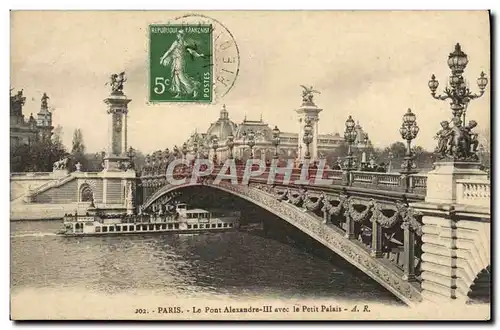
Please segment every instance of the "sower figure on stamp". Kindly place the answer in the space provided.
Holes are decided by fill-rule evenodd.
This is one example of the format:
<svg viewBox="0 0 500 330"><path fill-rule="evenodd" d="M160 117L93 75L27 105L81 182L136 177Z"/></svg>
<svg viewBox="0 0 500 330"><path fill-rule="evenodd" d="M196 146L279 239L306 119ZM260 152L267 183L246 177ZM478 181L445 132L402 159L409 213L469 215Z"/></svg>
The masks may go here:
<svg viewBox="0 0 500 330"><path fill-rule="evenodd" d="M176 39L160 59L160 64L164 66L171 66L171 80L170 91L175 94L174 98L181 98L182 95L192 95L193 98L196 98L198 94L198 88L200 83L191 77L186 70L186 63L185 59L188 54L187 53L194 57L204 57L205 55L197 52L193 47L189 46L184 37L185 32L182 30L177 31L177 41Z"/></svg>

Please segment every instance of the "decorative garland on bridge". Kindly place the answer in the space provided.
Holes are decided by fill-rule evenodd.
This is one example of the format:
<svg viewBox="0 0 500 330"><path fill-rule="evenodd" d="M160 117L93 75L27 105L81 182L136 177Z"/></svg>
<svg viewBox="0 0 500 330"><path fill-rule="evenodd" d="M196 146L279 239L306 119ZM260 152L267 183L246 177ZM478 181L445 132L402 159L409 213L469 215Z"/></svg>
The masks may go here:
<svg viewBox="0 0 500 330"><path fill-rule="evenodd" d="M286 190L279 192L281 191L278 191L276 192L277 196L277 200L282 201L287 200L288 196L290 192L288 188Z"/></svg>
<svg viewBox="0 0 500 330"><path fill-rule="evenodd" d="M295 194L295 195L289 191L288 194L288 198L289 202L296 206L300 204L300 202L304 201L305 193L305 191L301 189L302 190L299 190L298 194Z"/></svg>
<svg viewBox="0 0 500 330"><path fill-rule="evenodd" d="M283 190L279 190L271 186L259 184L256 185L252 184L252 187L271 194L279 201L287 201L291 204L298 207L302 206L306 211L316 211L321 207L321 212L326 212L330 215L337 216L342 215L351 219L355 222L359 223L368 220L375 221L384 228L391 228L401 222L401 229L410 229L415 232L418 236L422 235L421 213L401 202L396 202L396 209L390 209L395 212L389 217L384 214L381 204L372 199L367 202L345 195L339 195L338 204L333 205L334 200L330 198L323 192L317 197L302 189L295 193L289 188ZM151 187L157 187L165 184L165 178L152 178L147 181L146 185ZM163 196L158 199L159 204L164 204L171 200L172 196ZM202 177L199 184L212 184L213 180L209 178ZM152 200L158 198L155 194L151 194L143 205L151 204ZM361 205L366 206L364 210L359 212L355 209L355 205ZM312 198L316 198L315 202Z"/></svg>
<svg viewBox="0 0 500 330"><path fill-rule="evenodd" d="M311 199L315 197L313 197L307 192L306 191L303 203L303 207L309 211L315 211L317 210L324 199L325 195L324 193L321 193L321 195L317 197L316 201L314 201Z"/></svg>
<svg viewBox="0 0 500 330"><path fill-rule="evenodd" d="M388 217L383 213L378 203L375 203L373 210L373 214L371 220L372 222L375 221L379 224L384 228L391 228L397 223L401 221L401 215L399 209L394 210L393 209L394 213L392 216Z"/></svg>
<svg viewBox="0 0 500 330"><path fill-rule="evenodd" d="M410 229L415 232L415 235L422 236L422 223L418 220L422 218L423 214L410 207L406 204L401 203L397 201L396 205L403 221L401 225L401 229Z"/></svg>
<svg viewBox="0 0 500 330"><path fill-rule="evenodd" d="M329 215L332 215L339 216L344 209L345 211L345 206L348 199L348 197L344 195L340 195L339 198L339 203L335 206L332 205L330 199L326 198L323 199L323 206L322 211L324 212L328 212Z"/></svg>
<svg viewBox="0 0 500 330"><path fill-rule="evenodd" d="M371 214L372 209L374 205L375 204L373 200L370 200L363 211L362 212L358 212L354 207L354 199L352 198L348 198L347 207L348 214L351 218L354 221L359 223L369 219Z"/></svg>

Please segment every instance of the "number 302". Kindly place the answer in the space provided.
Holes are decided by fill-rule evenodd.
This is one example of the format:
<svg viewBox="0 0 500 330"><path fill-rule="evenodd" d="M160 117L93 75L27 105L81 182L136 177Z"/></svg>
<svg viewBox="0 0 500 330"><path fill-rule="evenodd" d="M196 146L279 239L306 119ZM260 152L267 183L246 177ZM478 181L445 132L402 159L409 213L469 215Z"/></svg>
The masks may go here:
<svg viewBox="0 0 500 330"><path fill-rule="evenodd" d="M168 85L169 84L169 80L163 77L155 77L155 83L154 92L157 94L162 94L164 93L166 89L166 85Z"/></svg>
<svg viewBox="0 0 500 330"><path fill-rule="evenodd" d="M147 313L146 309L138 308L140 309L136 309L135 312L135 314L145 314Z"/></svg>

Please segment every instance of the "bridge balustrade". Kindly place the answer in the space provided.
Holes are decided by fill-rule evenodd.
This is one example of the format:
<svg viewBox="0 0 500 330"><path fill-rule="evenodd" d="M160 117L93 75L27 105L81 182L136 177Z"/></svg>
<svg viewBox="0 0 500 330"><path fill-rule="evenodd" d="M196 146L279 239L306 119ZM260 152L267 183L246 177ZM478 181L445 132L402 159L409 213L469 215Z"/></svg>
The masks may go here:
<svg viewBox="0 0 500 330"><path fill-rule="evenodd" d="M355 171L347 172L340 170L325 169L321 172L315 169L311 168L307 171L299 168L293 168L287 180L287 176L283 173L274 173L274 180L268 181L271 173L269 166L262 173L257 175L254 172L248 179L249 183L254 182L264 184L269 182L274 185L288 185L292 186L297 185L313 187L325 187L325 183L317 179L330 180L331 186L344 187L347 189L350 187L367 189L384 192L407 193L414 194L419 198L425 196L426 190L427 176L420 174L413 174L409 176L408 181L404 175L397 173L386 173ZM143 197L144 201L158 189L168 183L166 179L165 173L156 172L149 172L141 177L141 184L143 188ZM191 180L193 171L193 167L183 166L178 166L173 174L173 178L177 180L184 179ZM222 169L222 165L215 165L210 175L201 176L195 179L200 182L208 177L215 179ZM236 165L236 174L239 183L242 182L245 172L245 166ZM222 180L227 180L230 173L230 168L228 168L225 174L228 175ZM260 168L255 164L251 171L256 171ZM321 178L316 176L321 173Z"/></svg>
<svg viewBox="0 0 500 330"><path fill-rule="evenodd" d="M10 174L12 178L13 177L41 177L39 176L47 177L52 175L52 172L14 172Z"/></svg>
<svg viewBox="0 0 500 330"><path fill-rule="evenodd" d="M457 203L460 204L469 205L484 206L489 207L491 202L490 185L490 181L478 180L463 179L461 180L457 180Z"/></svg>

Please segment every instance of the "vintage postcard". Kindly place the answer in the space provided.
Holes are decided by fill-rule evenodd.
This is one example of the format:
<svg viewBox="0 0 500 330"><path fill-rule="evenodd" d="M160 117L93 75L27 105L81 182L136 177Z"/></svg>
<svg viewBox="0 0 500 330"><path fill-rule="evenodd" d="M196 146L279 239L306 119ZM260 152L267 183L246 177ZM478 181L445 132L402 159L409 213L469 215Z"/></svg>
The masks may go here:
<svg viewBox="0 0 500 330"><path fill-rule="evenodd" d="M490 100L491 96L490 13L486 11L30 11L11 11L10 85L10 316L12 320L485 320L491 319Z"/></svg>

